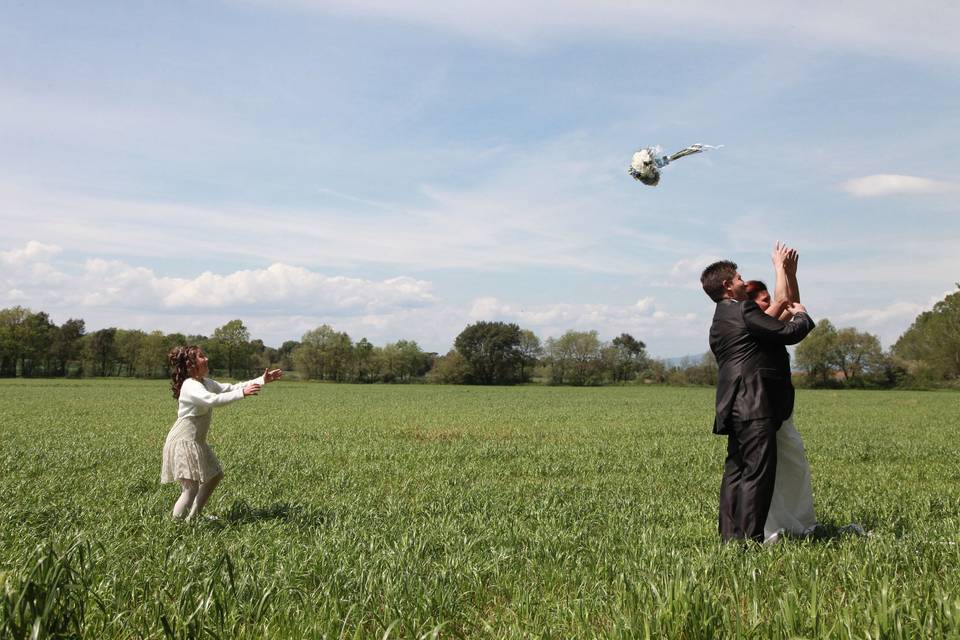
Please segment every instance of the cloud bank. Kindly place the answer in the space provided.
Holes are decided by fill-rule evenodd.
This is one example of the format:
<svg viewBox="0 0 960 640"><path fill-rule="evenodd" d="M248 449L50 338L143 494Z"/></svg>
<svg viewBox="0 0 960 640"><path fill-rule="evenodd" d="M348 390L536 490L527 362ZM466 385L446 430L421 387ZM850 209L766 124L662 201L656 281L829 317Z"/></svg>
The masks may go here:
<svg viewBox="0 0 960 640"><path fill-rule="evenodd" d="M157 275L152 269L133 266L122 261L94 258L86 259L79 268L62 268L49 260L61 250L58 246L29 241L24 248L0 252L0 258L6 267L0 277L0 305L27 299L40 306L82 309L94 307L136 308L158 311L181 311L244 308L291 309L318 314L365 313L428 306L436 302L429 282L402 276L377 281L343 276L329 276L287 264L275 263L264 269L242 270L227 274L204 272L192 278L178 278Z"/></svg>
<svg viewBox="0 0 960 640"><path fill-rule="evenodd" d="M347 332L355 339L367 337L381 342L412 338L429 350L446 351L466 325L479 320L512 321L544 338L560 335L568 330L597 330L604 339L626 332L645 340L654 337L700 336L704 319L693 313L672 313L649 297L624 305L555 302L530 306L483 296L457 306L434 295L432 282L403 275L377 280L319 273L299 266L277 262L265 268L221 273L206 271L192 277L170 277L121 261L92 257L75 263L61 258L61 247L30 241L21 247L0 251L0 307L19 305L49 312L55 322L63 322L67 316L85 318L89 331L113 325L122 328L205 334L233 318L242 318L254 336L276 346L324 323Z"/></svg>
<svg viewBox="0 0 960 640"><path fill-rule="evenodd" d="M891 174L876 174L849 180L843 184L843 189L848 193L856 197L879 197L895 195L925 194L942 192L952 188L951 184L926 178L905 175Z"/></svg>

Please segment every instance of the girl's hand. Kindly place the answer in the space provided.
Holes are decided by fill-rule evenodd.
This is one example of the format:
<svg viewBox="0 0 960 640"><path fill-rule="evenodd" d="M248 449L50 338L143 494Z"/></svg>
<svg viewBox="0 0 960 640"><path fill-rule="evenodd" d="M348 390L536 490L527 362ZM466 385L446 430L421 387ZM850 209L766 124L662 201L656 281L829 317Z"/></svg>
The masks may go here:
<svg viewBox="0 0 960 640"><path fill-rule="evenodd" d="M277 380L282 377L283 371L280 369L271 370L265 369L263 376L265 384L273 381Z"/></svg>
<svg viewBox="0 0 960 640"><path fill-rule="evenodd" d="M257 395L261 388L261 385L254 383L247 385L243 388L243 393L244 397L253 395Z"/></svg>

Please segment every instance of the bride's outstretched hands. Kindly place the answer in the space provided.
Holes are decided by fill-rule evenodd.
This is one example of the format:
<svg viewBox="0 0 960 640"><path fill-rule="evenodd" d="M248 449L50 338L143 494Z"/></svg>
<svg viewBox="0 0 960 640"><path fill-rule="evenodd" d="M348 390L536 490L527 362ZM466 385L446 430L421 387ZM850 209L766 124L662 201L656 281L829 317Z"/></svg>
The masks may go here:
<svg viewBox="0 0 960 640"><path fill-rule="evenodd" d="M790 249L783 243L777 240L771 255L772 261L776 269L785 268L790 255Z"/></svg>
<svg viewBox="0 0 960 640"><path fill-rule="evenodd" d="M781 241L777 241L771 255L774 267L778 269L782 268L788 273L796 274L797 263L799 255L795 249L791 248Z"/></svg>
<svg viewBox="0 0 960 640"><path fill-rule="evenodd" d="M263 376L264 380L264 384L277 380L282 377L283 371L280 369L269 370L268 368L265 368Z"/></svg>

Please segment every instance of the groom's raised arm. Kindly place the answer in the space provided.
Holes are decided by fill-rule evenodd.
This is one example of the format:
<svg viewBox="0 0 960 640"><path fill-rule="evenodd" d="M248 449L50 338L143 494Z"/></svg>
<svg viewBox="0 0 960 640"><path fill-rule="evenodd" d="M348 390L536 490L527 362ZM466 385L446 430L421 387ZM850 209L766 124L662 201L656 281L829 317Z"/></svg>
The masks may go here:
<svg viewBox="0 0 960 640"><path fill-rule="evenodd" d="M793 321L789 322L784 322L763 313L753 301L745 301L740 304L741 312L748 331L751 335L761 340L770 341L785 345L798 344L816 325L806 312L800 312L795 314Z"/></svg>

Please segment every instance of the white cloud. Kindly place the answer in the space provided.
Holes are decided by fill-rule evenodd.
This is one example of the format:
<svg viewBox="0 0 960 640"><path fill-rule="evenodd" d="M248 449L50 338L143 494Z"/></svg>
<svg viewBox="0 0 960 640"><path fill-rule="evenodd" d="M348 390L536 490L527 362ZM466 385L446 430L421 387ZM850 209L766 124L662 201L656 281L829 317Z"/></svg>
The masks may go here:
<svg viewBox="0 0 960 640"><path fill-rule="evenodd" d="M960 54L960 46L953 33L960 20L960 11L954 3L937 2L919 7L903 3L862 0L796 6L752 0L733 0L721 3L704 0L688 0L676 2L625 2L621 0L564 0L513 2L506 0L456 4L441 0L418 0L399 3L391 0L246 0L257 4L336 14L348 14L409 24L417 24L474 38L525 46L564 38L581 38L590 33L607 38L665 38L680 32L702 40L755 39L815 48L827 46L904 57L935 57Z"/></svg>
<svg viewBox="0 0 960 640"><path fill-rule="evenodd" d="M840 322L854 322L868 328L881 326L887 323L892 319L900 322L913 319L922 312L929 309L929 305L920 304L909 302L895 302L885 307L872 309L863 309L842 314L836 319Z"/></svg>
<svg viewBox="0 0 960 640"><path fill-rule="evenodd" d="M942 294L933 296L924 302L896 301L884 306L872 308L859 309L838 314L835 318L830 318L837 327L854 326L859 329L878 335L886 347L892 346L896 341L912 323L919 314L932 309L935 304L957 290L947 290Z"/></svg>
<svg viewBox="0 0 960 640"><path fill-rule="evenodd" d="M951 184L926 178L912 176L892 174L877 174L849 180L843 184L843 190L856 197L877 197L904 194L920 194L941 192L952 188Z"/></svg>
<svg viewBox="0 0 960 640"><path fill-rule="evenodd" d="M397 277L378 282L341 276L324 276L299 267L276 263L266 269L240 271L225 275L206 272L190 280L164 279L159 282L164 293L163 302L166 307L215 308L240 305L278 305L302 303L309 307L331 310L354 309L374 310L401 306L418 306L432 303L434 299L428 282L406 277Z"/></svg>
<svg viewBox="0 0 960 640"><path fill-rule="evenodd" d="M49 259L62 251L61 247L53 244L44 244L34 240L29 240L22 249L14 249L7 251L0 251L0 263L16 267L28 262L44 260Z"/></svg>
<svg viewBox="0 0 960 640"><path fill-rule="evenodd" d="M295 309L317 313L372 313L404 308L428 306L436 302L429 282L403 276L378 281L342 276L326 276L300 267L276 263L265 269L247 270L224 274L205 272L191 278L179 278L160 276L150 269L132 266L121 261L90 258L81 267L63 270L52 264L39 262L57 252L49 246L30 241L24 248L3 252L3 259L9 265L0 277L0 302L21 301L26 297L39 305L81 310L92 307L138 308L145 311L178 310L213 310L234 308ZM33 261L25 262L15 261L16 256L30 256Z"/></svg>

